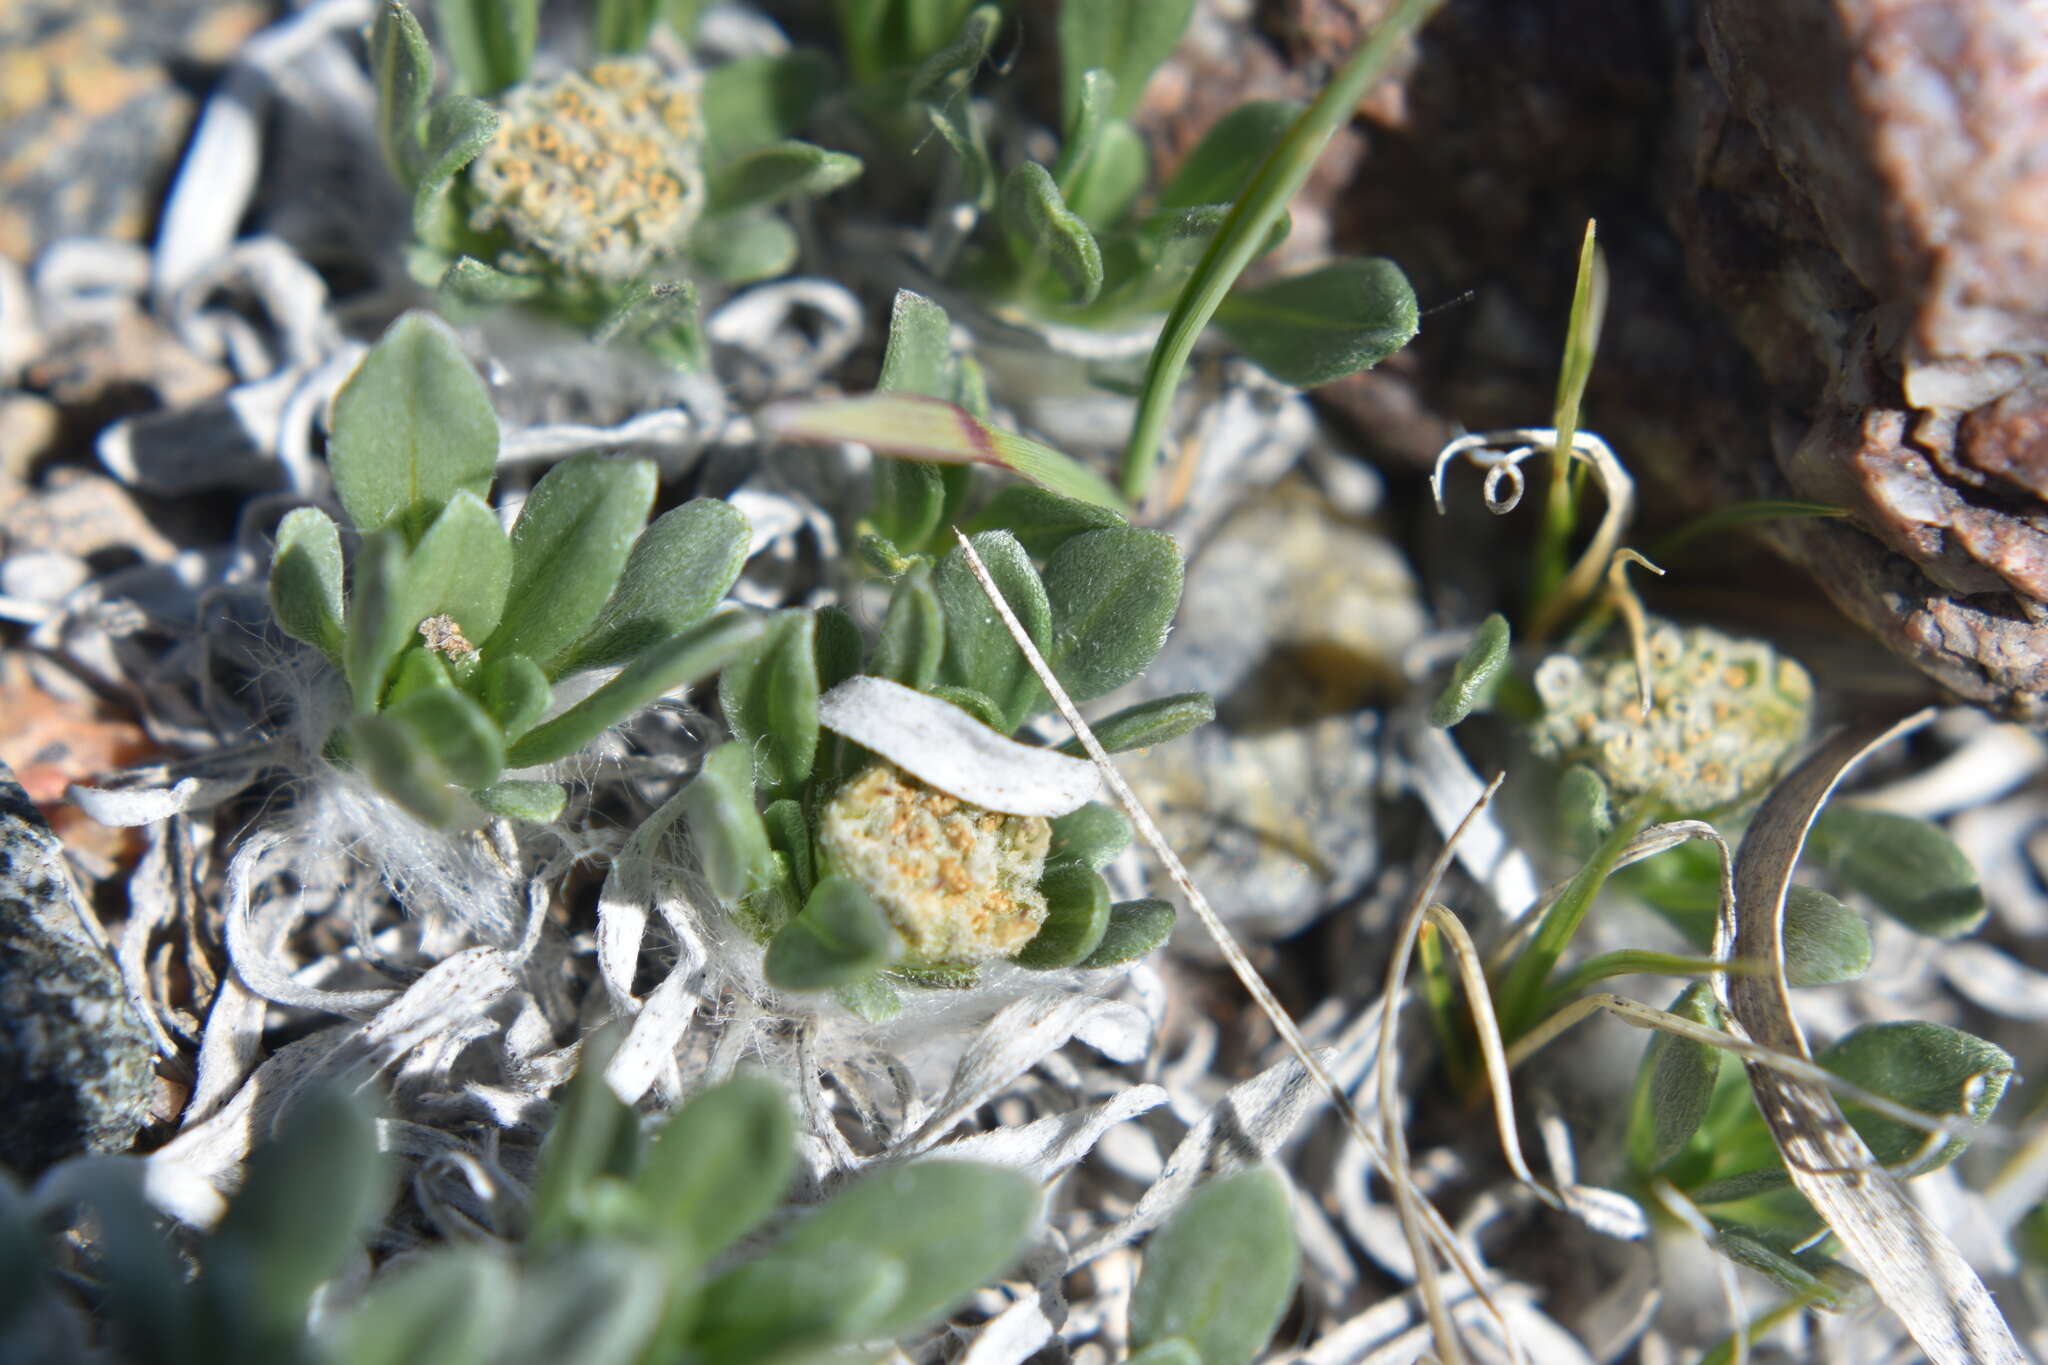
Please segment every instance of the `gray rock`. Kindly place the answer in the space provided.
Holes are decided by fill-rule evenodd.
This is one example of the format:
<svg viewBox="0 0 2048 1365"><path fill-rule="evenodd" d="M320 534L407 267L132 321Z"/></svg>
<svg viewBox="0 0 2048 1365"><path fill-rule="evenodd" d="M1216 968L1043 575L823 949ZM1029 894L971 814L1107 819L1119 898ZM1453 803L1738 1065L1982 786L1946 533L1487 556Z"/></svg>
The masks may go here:
<svg viewBox="0 0 2048 1365"><path fill-rule="evenodd" d="M127 1149L147 1117L154 1088L154 1048L125 993L116 966L84 932L62 864L61 844L7 766L0 762L0 1096L0 1164L29 1176L69 1156Z"/></svg>

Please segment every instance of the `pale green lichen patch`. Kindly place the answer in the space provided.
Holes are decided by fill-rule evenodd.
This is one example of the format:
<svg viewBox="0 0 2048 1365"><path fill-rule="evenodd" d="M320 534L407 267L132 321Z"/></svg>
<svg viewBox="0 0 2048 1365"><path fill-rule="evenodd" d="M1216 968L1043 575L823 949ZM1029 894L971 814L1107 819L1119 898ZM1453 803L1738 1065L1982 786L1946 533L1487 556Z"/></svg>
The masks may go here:
<svg viewBox="0 0 2048 1365"><path fill-rule="evenodd" d="M468 171L477 194L469 225L479 232L501 227L521 246L573 274L610 282L632 281L658 258L680 250L705 205L705 181L701 164L703 129L695 76L666 73L653 60L640 57L608 60L583 73L515 87L503 94L499 130ZM524 264L515 253L497 263L516 272Z"/></svg>
<svg viewBox="0 0 2048 1365"><path fill-rule="evenodd" d="M1038 886L1050 844L1050 823L1042 817L1006 815L969 804L925 784L889 763L869 767L839 789L823 812L818 835L827 859L837 870L862 880L905 941L911 962L928 965L966 965L1012 956L1036 935L1048 910Z"/></svg>
<svg viewBox="0 0 2048 1365"><path fill-rule="evenodd" d="M1628 654L1587 660L1567 653L1550 656L1537 669L1533 680L1546 712L1533 729L1532 745L1542 756L1594 766L1618 794L1632 795L1656 790L1678 810L1698 812L1725 807L1761 791L1806 734L1814 689L1805 669L1760 641L1735 639L1701 626L1683 630L1667 622L1653 622L1648 638L1652 706L1644 712L1636 663Z"/></svg>

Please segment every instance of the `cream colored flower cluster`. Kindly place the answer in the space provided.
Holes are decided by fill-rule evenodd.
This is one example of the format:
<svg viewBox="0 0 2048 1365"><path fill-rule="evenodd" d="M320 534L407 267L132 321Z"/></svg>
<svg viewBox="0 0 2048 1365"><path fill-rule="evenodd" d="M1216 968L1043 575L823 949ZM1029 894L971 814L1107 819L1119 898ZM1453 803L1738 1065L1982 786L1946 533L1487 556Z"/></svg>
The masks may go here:
<svg viewBox="0 0 2048 1365"><path fill-rule="evenodd" d="M476 195L469 225L480 232L502 226L527 252L537 252L567 272L615 284L640 277L657 258L680 250L702 211L706 192L702 161L703 129L695 73L668 74L649 58L610 59L582 73L514 87L499 98L501 120L496 136L468 170ZM528 262L500 259L499 266L516 271Z"/></svg>
<svg viewBox="0 0 2048 1365"><path fill-rule="evenodd" d="M1050 823L1042 817L1007 815L973 806L927 785L885 761L867 769L842 786L825 808L818 835L830 870L856 877L867 887L904 940L912 965L965 966L1013 955L1035 936L1047 917L1047 903L1038 888L1050 844Z"/></svg>
<svg viewBox="0 0 2048 1365"><path fill-rule="evenodd" d="M1654 790L1679 811L1700 812L1726 807L1763 790L1807 732L1813 685L1805 669L1760 641L1735 639L1701 626L1683 630L1667 622L1654 622L1648 637L1652 707L1643 711L1635 661L1628 655L1585 660L1569 654L1552 655L1537 668L1533 682L1547 712L1533 732L1533 746L1542 756L1592 765L1618 794L1633 795Z"/></svg>

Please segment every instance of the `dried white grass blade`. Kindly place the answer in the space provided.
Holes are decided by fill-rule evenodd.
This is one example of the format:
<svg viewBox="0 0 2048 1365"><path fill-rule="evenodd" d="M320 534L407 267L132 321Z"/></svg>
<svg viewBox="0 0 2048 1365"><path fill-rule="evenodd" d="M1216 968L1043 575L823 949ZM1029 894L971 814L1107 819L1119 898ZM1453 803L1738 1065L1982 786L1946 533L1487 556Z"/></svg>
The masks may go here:
<svg viewBox="0 0 2048 1365"><path fill-rule="evenodd" d="M659 806L639 826L615 856L601 888L597 910L597 957L601 977L615 1009L628 1013L639 1006L631 991L645 930L655 899L653 854L681 814L684 800L680 791Z"/></svg>
<svg viewBox="0 0 2048 1365"><path fill-rule="evenodd" d="M284 842L277 831L261 831L248 837L229 861L225 899L224 926L227 953L234 971L251 991L275 1003L352 1016L367 1015L380 1008L397 993L393 990L329 991L300 984L275 957L293 914L274 912L267 905L259 916L253 892L256 885L267 877L266 858Z"/></svg>
<svg viewBox="0 0 2048 1365"><path fill-rule="evenodd" d="M1091 1023L1107 1017L1120 1020L1125 1026L1111 1031L1112 1040L1127 1040L1133 1027L1149 1036L1149 1025L1138 1010L1126 1003L1087 996L1042 992L1011 1002L994 1015L963 1052L946 1093L905 1145L904 1155L925 1151L980 1107L1004 1092L1016 1078L1077 1036Z"/></svg>
<svg viewBox="0 0 2048 1365"><path fill-rule="evenodd" d="M1713 1262L1718 1285L1728 1312L1732 1344L1731 1365L1747 1365L1748 1351L1747 1314L1733 1263L1725 1257L1715 1255ZM1667 1180L1660 1177L1652 1180L1650 1190L1665 1209L1690 1227L1703 1243L1711 1243L1716 1234L1711 1222L1688 1198Z"/></svg>
<svg viewBox="0 0 2048 1365"><path fill-rule="evenodd" d="M1936 957L1936 966L1951 987L1985 1011L2007 1018L2035 1022L2048 1020L2048 974L2028 967L1992 945L1973 941L1963 941L1943 946Z"/></svg>
<svg viewBox="0 0 2048 1365"><path fill-rule="evenodd" d="M114 827L138 827L184 813L211 808L246 789L262 771L264 764L255 764L227 774L215 776L187 775L163 784L132 788L101 787L74 783L66 789L66 799L98 823Z"/></svg>
<svg viewBox="0 0 2048 1365"><path fill-rule="evenodd" d="M1902 1320L1934 1365L2020 1365L2026 1358L1979 1278L1943 1232L1912 1204L1846 1121L1829 1090L1753 1063L1748 1067L1752 1091L1793 1181L1854 1255L1878 1295ZM1738 925L1731 957L1768 964L1768 972L1723 977L1732 1026L1763 1047L1811 1061L1804 1036L1793 1014L1784 974L1782 925L1786 892L1812 820L1844 774L1866 754L1925 723L1934 713L1927 710L1890 727L1868 727L1838 735L1773 788L1742 841L1735 868Z"/></svg>
<svg viewBox="0 0 2048 1365"><path fill-rule="evenodd" d="M1471 769L1448 732L1422 723L1407 727L1411 786L1423 802L1440 834L1447 836L1470 814L1485 785ZM1488 889L1497 908L1511 921L1525 917L1536 902L1541 889L1532 863L1489 812L1473 821L1457 845L1458 860L1472 876Z"/></svg>
<svg viewBox="0 0 2048 1365"><path fill-rule="evenodd" d="M1023 1171L1044 1185L1089 1154L1109 1128L1168 1103L1167 1091L1157 1085L1141 1084L1125 1089L1098 1104L1018 1125L969 1136L946 1145L946 1158L983 1161Z"/></svg>
<svg viewBox="0 0 2048 1365"><path fill-rule="evenodd" d="M1309 1048L1295 1023L1271 991L1159 831L1156 824L1117 769L1023 627L966 535L954 528L966 563L1062 716L1082 744L1142 838L1158 858L1248 994L1268 1018L1280 1038L1336 1110L1349 1130L1387 1170L1387 1157L1348 1095ZM1436 1210L1426 1203L1421 1207L1433 1239L1458 1268L1477 1283L1477 1268ZM1438 1346L1456 1355L1456 1341L1438 1342ZM1487 1291L1480 1285L1477 1292L1485 1299Z"/></svg>
<svg viewBox="0 0 2048 1365"><path fill-rule="evenodd" d="M443 1034L473 1025L517 984L516 976L503 950L476 946L451 955L414 980L397 999L384 1006L362 1029L359 1042L383 1063L387 1063Z"/></svg>
<svg viewBox="0 0 2048 1365"><path fill-rule="evenodd" d="M676 1047L695 1015L700 996L689 987L697 978L701 964L687 961L676 966L647 997L628 1034L609 1061L604 1080L623 1104L634 1105L652 1087L660 1070L672 1060Z"/></svg>
<svg viewBox="0 0 2048 1365"><path fill-rule="evenodd" d="M1020 744L999 734L957 706L895 682L874 676L855 676L838 685L818 700L819 724L878 753L931 786L976 806L1017 815L1058 817L1104 797L1101 779L1092 764L1048 749Z"/></svg>
<svg viewBox="0 0 2048 1365"><path fill-rule="evenodd" d="M187 1129L212 1117L244 1082L256 1060L268 1002L249 990L232 971L221 979L207 1015L197 1061L197 1078L184 1113L183 1124Z"/></svg>

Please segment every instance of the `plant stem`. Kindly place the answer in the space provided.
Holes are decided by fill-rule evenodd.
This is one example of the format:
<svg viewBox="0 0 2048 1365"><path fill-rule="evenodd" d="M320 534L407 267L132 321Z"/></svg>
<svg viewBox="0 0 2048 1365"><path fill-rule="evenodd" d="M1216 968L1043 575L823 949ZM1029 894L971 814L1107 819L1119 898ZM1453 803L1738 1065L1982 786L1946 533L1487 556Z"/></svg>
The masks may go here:
<svg viewBox="0 0 2048 1365"><path fill-rule="evenodd" d="M1257 256L1269 232L1308 177L1328 140L1351 119L1359 102L1378 81L1403 42L1434 12L1443 0L1401 0L1266 156L1235 203L1176 299L1150 357L1138 412L1123 461L1123 493L1135 503L1149 487L1177 385L1199 336L1244 268Z"/></svg>

